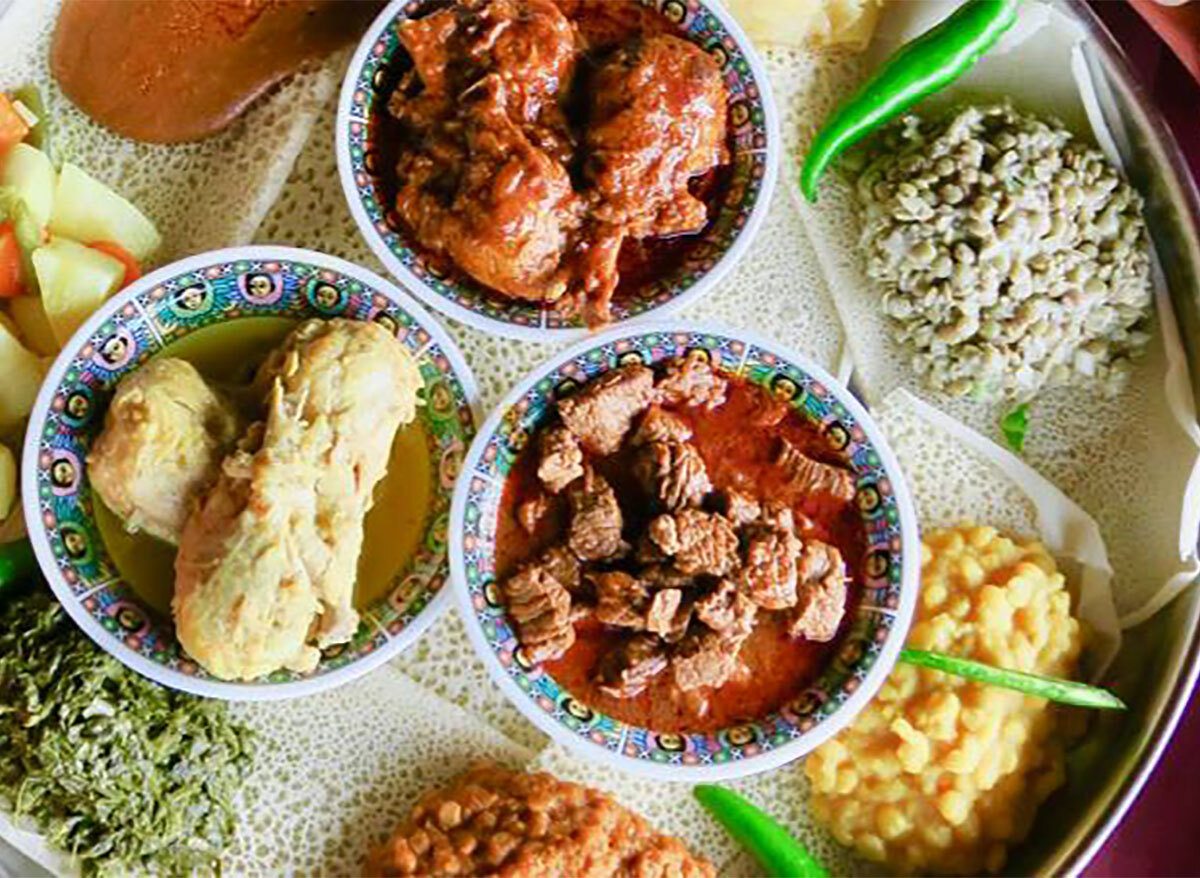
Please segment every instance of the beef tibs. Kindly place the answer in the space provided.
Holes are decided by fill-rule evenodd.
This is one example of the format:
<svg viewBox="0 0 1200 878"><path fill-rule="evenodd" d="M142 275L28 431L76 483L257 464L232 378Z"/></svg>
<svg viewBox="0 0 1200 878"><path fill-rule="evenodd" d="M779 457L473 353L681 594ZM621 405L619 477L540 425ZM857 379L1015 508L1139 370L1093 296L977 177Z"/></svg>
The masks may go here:
<svg viewBox="0 0 1200 878"><path fill-rule="evenodd" d="M808 540L798 561L798 576L801 582L795 611L790 628L791 635L818 642L828 642L834 638L844 617L847 592L847 580L843 558L837 548L814 540Z"/></svg>
<svg viewBox="0 0 1200 878"><path fill-rule="evenodd" d="M671 558L676 569L685 574L721 576L731 572L740 564L738 552L738 537L731 524L719 514L692 509L686 509L677 513L661 515L650 523L648 531L650 540L666 557Z"/></svg>
<svg viewBox="0 0 1200 878"><path fill-rule="evenodd" d="M502 592L509 613L515 623L524 654L528 662L537 663L560 656L575 642L575 634L571 616L571 597L565 583L554 575L553 564L539 561L526 565L515 575L508 578L503 584Z"/></svg>
<svg viewBox="0 0 1200 878"><path fill-rule="evenodd" d="M699 507L712 486L703 459L695 447L685 442L665 441L655 441L644 445L638 452L634 472L649 494L668 510L679 510L689 507Z"/></svg>
<svg viewBox="0 0 1200 878"><path fill-rule="evenodd" d="M778 466L786 472L791 488L806 494L827 494L837 499L846 501L853 500L856 492L853 474L845 469L816 461L806 455L785 438L780 440L776 461Z"/></svg>
<svg viewBox="0 0 1200 878"><path fill-rule="evenodd" d="M500 521L516 521L532 503L547 502L554 509L533 532L502 523L499 543L517 551L501 555L514 561L534 555L503 588L527 657L559 654L546 668L572 696L609 715L660 731L708 731L775 711L809 687L832 651L853 593L850 576L865 555L862 516L853 500L853 476L837 466L838 452L829 447L821 426L793 407L769 425L756 424L749 413L782 403L757 384L714 368L707 357L692 355L649 367L634 363L614 370L559 401L559 419L543 427L516 462ZM502 571L513 562L497 559Z"/></svg>
<svg viewBox="0 0 1200 878"><path fill-rule="evenodd" d="M629 548L622 538L622 513L613 489L605 480L592 469L587 469L583 478L570 487L567 494L571 507L571 515L568 538L568 545L578 558L584 561L606 561L624 554Z"/></svg>
<svg viewBox="0 0 1200 878"><path fill-rule="evenodd" d="M767 610L780 610L794 606L797 600L797 561L804 545L791 531L762 528L757 528L748 533L745 554L745 565L740 572L737 582L740 589L757 605Z"/></svg>
<svg viewBox="0 0 1200 878"><path fill-rule="evenodd" d="M668 648L660 638L650 634L639 634L632 637L605 655L600 664L597 675L601 691L618 698L629 698L641 693L653 679L669 667Z"/></svg>
<svg viewBox="0 0 1200 878"><path fill-rule="evenodd" d="M538 445L540 457L537 473L543 485L552 493L556 494L576 479L584 474L583 453L575 436L566 426L558 425L542 432Z"/></svg>
<svg viewBox="0 0 1200 878"><path fill-rule="evenodd" d="M635 418L650 405L654 398L654 373L644 365L631 364L608 373L593 381L574 394L559 401L557 407L562 420L588 451L598 455L609 455L619 450Z"/></svg>
<svg viewBox="0 0 1200 878"><path fill-rule="evenodd" d="M568 313L583 312L592 326L610 320L610 304L627 264L620 260L626 241L699 235L710 223L709 206L719 195L714 184L692 191L691 181L729 163L727 90L716 61L704 48L668 33L665 19L644 16L636 0L601 0L563 5L552 0L464 0L400 24L398 35L412 65L401 73L386 103L386 116L373 121L371 155L387 157L382 190L394 199L395 217L435 264L457 270L502 296L530 301ZM599 7L624 7L629 25L604 40L582 34L579 19L601 13ZM651 33L642 24L658 20Z"/></svg>
<svg viewBox="0 0 1200 878"><path fill-rule="evenodd" d="M694 355L675 359L667 363L663 377L657 383L658 398L665 405L702 407L710 410L724 404L729 380L714 369L708 358Z"/></svg>

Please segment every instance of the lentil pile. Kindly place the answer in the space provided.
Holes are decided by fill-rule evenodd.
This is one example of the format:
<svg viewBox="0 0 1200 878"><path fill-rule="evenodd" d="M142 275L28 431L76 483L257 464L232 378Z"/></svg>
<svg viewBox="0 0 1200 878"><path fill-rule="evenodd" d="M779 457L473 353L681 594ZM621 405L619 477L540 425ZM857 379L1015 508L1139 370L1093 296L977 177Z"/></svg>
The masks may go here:
<svg viewBox="0 0 1200 878"><path fill-rule="evenodd" d="M968 107L938 121L909 116L879 136L856 187L864 213L863 243L869 276L884 284L883 309L895 322L900 340L913 348L913 367L932 388L956 395L1026 400L1045 387L1084 385L1115 395L1128 380L1132 360L1143 354L1150 341L1151 269L1141 198L1097 149L1081 142L1058 123L1018 112L1008 105Z"/></svg>
<svg viewBox="0 0 1200 878"><path fill-rule="evenodd" d="M363 871L369 876L446 876L469 875L531 876L571 876L575 878L605 878L636 875L645 878L716 878L712 864L689 853L679 840L656 833L643 819L623 808L605 794L540 773L527 774L484 763L459 776L446 787L426 793L389 840L372 853Z"/></svg>

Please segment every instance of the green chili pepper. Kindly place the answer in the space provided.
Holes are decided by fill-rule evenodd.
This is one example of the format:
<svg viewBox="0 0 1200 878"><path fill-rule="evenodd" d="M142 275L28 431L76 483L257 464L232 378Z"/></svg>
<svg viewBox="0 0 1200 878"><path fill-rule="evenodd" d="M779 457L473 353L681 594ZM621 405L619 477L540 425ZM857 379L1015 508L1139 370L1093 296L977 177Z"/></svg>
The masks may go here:
<svg viewBox="0 0 1200 878"><path fill-rule="evenodd" d="M1127 706L1118 697L1103 689L1067 680L994 667L986 664L929 651L905 649L900 652L899 661L940 671L974 681L1018 691L1052 701L1089 708L1125 710Z"/></svg>
<svg viewBox="0 0 1200 878"><path fill-rule="evenodd" d="M746 851L751 854L770 878L825 878L829 874L810 853L771 817L736 793L723 787L705 784L694 787L694 794L698 800Z"/></svg>
<svg viewBox="0 0 1200 878"><path fill-rule="evenodd" d="M1009 447L1019 454L1023 452L1029 424L1029 403L1022 403L1004 416L1000 423L1001 430Z"/></svg>
<svg viewBox="0 0 1200 878"><path fill-rule="evenodd" d="M36 569L36 562L32 548L28 538L0 545L0 595L5 595L16 590L20 586L30 580Z"/></svg>
<svg viewBox="0 0 1200 878"><path fill-rule="evenodd" d="M815 202L818 181L830 163L852 145L933 93L945 87L966 72L1016 21L1019 0L969 0L938 25L898 49L883 65L822 127L811 144L801 174L801 189L810 202Z"/></svg>

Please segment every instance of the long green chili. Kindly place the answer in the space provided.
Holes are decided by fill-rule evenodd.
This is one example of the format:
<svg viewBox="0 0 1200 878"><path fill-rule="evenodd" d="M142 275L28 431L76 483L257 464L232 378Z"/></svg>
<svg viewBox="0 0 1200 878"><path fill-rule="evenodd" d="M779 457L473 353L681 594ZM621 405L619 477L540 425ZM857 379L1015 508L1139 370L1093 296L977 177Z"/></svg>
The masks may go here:
<svg viewBox="0 0 1200 878"><path fill-rule="evenodd" d="M694 787L694 794L698 800L746 851L751 854L770 878L825 878L829 874L818 861L774 819L733 791L719 786L703 784Z"/></svg>
<svg viewBox="0 0 1200 878"><path fill-rule="evenodd" d="M907 649L901 651L899 661L912 665L933 669L974 681L1017 691L1056 702L1091 708L1124 710L1127 706L1117 696L1103 689L1072 681L1000 668L970 660L928 651Z"/></svg>
<svg viewBox="0 0 1200 878"><path fill-rule="evenodd" d="M852 145L933 93L945 87L966 72L1016 21L1019 0L969 0L939 24L897 50L870 79L828 119L811 143L801 174L801 190L810 202L815 201L819 179L832 161Z"/></svg>

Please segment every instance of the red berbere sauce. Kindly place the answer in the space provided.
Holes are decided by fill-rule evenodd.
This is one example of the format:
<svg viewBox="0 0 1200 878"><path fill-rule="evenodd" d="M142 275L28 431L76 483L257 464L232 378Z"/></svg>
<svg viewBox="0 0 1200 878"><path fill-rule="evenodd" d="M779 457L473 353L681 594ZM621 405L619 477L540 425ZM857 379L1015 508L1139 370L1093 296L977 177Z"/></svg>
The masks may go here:
<svg viewBox="0 0 1200 878"><path fill-rule="evenodd" d="M397 48L398 61L382 74L368 121L367 153L370 157L369 170L389 227L405 234L406 244L419 255L421 263L440 278L481 288L502 305L512 303L512 298L491 290L464 273L445 255L433 252L416 243L414 235L395 214L396 188L395 168L409 136L400 122L387 111L387 103L401 75L412 66L404 49ZM708 222L704 229L691 234L624 240L618 259L620 279L613 296L613 304L633 303L649 294L654 284L677 273L713 225L733 176L733 161L691 179L687 189L707 206ZM679 32L675 25L659 13L632 0L557 0L557 4L577 27L587 47L577 77L577 86L566 102L568 119L581 119L586 105L585 85L589 69L619 45L639 36ZM727 136L730 157L736 154L732 125ZM429 13L445 7L448 3L432 1L425 4Z"/></svg>
<svg viewBox="0 0 1200 878"><path fill-rule="evenodd" d="M707 714L699 714L694 701L675 693L668 669L637 697L620 699L601 693L593 680L600 657L629 636L627 629L613 629L592 619L576 624L577 643L561 658L543 665L562 687L585 704L619 720L661 732L707 733L775 713L813 683L840 644L841 635L826 644L791 638L786 631L786 614L759 610L756 627L739 654L748 671L710 693ZM859 599L867 543L863 520L854 502L797 495L773 460L783 436L813 459L844 466L846 462L815 425L764 389L743 378L727 375L730 381L727 402L712 411L667 406L668 410L687 421L695 433L691 440L703 457L715 490L736 488L758 498L784 501L813 521L814 527L805 534L838 547L846 562L849 576L848 603L842 633ZM520 503L539 494L536 442L530 442L519 456L507 480L498 512L496 572L500 581L515 571L518 565L566 538L568 505L562 496L552 498L552 508L531 537L515 517ZM653 514L633 476L632 454L625 449L604 459L588 455L589 462L613 485L623 508L625 538L632 543L646 527Z"/></svg>

